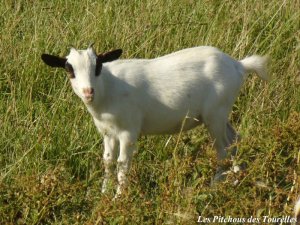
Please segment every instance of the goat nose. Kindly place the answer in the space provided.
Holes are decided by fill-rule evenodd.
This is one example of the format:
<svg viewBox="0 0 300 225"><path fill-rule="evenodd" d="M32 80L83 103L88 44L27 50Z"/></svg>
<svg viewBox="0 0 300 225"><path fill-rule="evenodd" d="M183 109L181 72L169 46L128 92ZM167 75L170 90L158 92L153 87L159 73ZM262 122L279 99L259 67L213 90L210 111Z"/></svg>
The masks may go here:
<svg viewBox="0 0 300 225"><path fill-rule="evenodd" d="M83 88L83 93L88 96L90 96L94 94L94 89L92 88Z"/></svg>
<svg viewBox="0 0 300 225"><path fill-rule="evenodd" d="M84 101L88 102L92 102L94 98L94 89L92 88L83 88L83 91L82 89L84 96L85 100Z"/></svg>

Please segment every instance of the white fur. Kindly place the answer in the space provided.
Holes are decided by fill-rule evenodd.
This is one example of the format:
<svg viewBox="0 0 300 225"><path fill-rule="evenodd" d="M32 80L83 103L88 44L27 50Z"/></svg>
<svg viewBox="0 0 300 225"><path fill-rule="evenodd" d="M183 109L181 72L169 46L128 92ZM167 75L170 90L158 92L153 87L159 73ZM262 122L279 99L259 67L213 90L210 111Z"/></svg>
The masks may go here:
<svg viewBox="0 0 300 225"><path fill-rule="evenodd" d="M113 163L117 158L118 166L118 179L119 183L117 194L120 194L123 187L126 182L126 175L132 158L132 154L136 147L136 141L140 135L155 134L171 134L179 132L184 121L183 130L189 130L202 123L206 125L215 142L218 159L222 161L226 156L226 148L235 141L237 135L227 119L244 79L247 73L255 71L262 79L267 79L266 57L250 56L238 62L214 47L203 46L186 49L154 59L117 60L104 64L100 75L96 77L94 73L96 62L96 56L92 48L79 51L72 49L67 59L74 69L76 78L70 81L75 92L85 103L94 120L96 127L104 135L104 148L105 178L102 191L106 191L108 182L113 173ZM85 88L94 88L94 101L86 102L82 90Z"/></svg>
<svg viewBox="0 0 300 225"><path fill-rule="evenodd" d="M294 224L299 225L300 223L300 198L299 198L296 203L295 206L294 212L295 212L296 223Z"/></svg>

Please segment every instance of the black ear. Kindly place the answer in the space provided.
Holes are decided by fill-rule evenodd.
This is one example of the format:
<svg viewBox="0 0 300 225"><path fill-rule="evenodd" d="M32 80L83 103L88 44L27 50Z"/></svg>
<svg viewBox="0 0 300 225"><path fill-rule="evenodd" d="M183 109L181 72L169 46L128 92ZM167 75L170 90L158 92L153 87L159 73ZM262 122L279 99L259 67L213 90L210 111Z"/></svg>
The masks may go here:
<svg viewBox="0 0 300 225"><path fill-rule="evenodd" d="M48 66L55 67L60 67L65 68L65 64L67 60L66 58L62 58L60 57L47 54L42 54L41 57L44 63L48 65Z"/></svg>
<svg viewBox="0 0 300 225"><path fill-rule="evenodd" d="M98 60L102 62L103 63L113 61L117 59L121 56L122 52L122 49L117 49L115 50L114 50L98 55Z"/></svg>

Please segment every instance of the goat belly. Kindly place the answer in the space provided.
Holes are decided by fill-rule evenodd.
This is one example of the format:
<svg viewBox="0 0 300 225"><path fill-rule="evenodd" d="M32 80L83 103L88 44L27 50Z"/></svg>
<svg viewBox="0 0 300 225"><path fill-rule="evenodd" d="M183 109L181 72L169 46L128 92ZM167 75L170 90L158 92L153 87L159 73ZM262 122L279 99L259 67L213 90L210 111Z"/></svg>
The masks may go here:
<svg viewBox="0 0 300 225"><path fill-rule="evenodd" d="M167 114L162 116L158 115L156 116L152 114L151 117L146 117L143 121L142 125L141 132L143 135L154 134L172 134L177 133L181 131L186 131L192 129L197 126L203 123L202 122L201 116L191 116L182 114L182 115L176 118L171 114Z"/></svg>

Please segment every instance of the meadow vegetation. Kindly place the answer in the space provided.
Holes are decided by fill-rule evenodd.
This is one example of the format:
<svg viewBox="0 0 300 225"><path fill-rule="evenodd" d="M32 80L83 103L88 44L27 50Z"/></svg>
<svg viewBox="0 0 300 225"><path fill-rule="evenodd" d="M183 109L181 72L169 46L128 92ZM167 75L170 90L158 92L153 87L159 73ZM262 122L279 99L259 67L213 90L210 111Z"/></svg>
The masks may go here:
<svg viewBox="0 0 300 225"><path fill-rule="evenodd" d="M298 0L241 1L219 0L142 0L74 1L70 0L44 1L7 0L1 3L0 12L0 224L196 224L198 216L209 217L218 216L245 217L280 217L292 214L294 203L300 192L300 182L298 176L300 169L300 5ZM82 102L72 91L66 74L60 70L51 70L41 62L40 55L45 52L62 56L68 54L69 47L86 48L93 40L99 52L119 48L123 49L122 58L153 58L185 48L201 45L215 46L238 59L254 54L271 56L270 67L271 82L266 83L253 76L248 77L233 108L231 119L243 139L237 145L239 149L236 162L247 166L245 171L230 174L225 182L211 187L210 182L217 166L212 140L203 126L187 133L169 136L153 136L141 137L138 145L139 149L133 161L130 177L130 185L121 201L112 201L113 190L107 195L102 195L100 190L103 172L102 151L102 140Z"/></svg>

